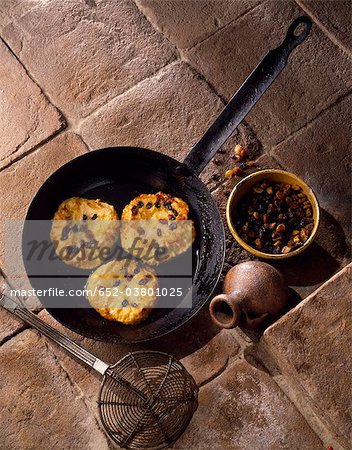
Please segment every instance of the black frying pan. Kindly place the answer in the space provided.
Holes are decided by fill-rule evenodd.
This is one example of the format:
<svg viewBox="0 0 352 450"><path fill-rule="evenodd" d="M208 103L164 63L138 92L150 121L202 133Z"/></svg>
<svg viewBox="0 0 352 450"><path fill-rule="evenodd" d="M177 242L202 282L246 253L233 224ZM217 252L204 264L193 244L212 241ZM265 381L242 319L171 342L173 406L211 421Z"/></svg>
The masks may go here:
<svg viewBox="0 0 352 450"><path fill-rule="evenodd" d="M31 203L26 216L26 220L51 220L58 206L64 199L74 196L90 198L99 198L114 205L120 216L123 207L138 194L162 191L181 198L189 204L193 220L196 224L197 240L193 255L194 261L192 308L155 309L146 321L137 326L127 326L101 318L93 309L79 306L82 299L72 299L78 308L51 308L47 299L43 300L44 305L52 316L64 325L77 333L94 339L121 342L140 342L159 337L177 328L196 314L209 298L219 278L222 269L225 249L225 239L223 226L219 212L209 191L198 177L204 168L283 69L292 50L306 39L311 27L311 20L305 16L297 19L290 25L285 39L279 47L269 52L250 75L219 116L191 151L182 163L163 154L147 149L132 147L112 147L91 152L74 159L57 170L41 187ZM83 288L87 274L82 279L81 272L74 273L75 269L70 268L70 277L60 278L54 281L57 286L77 285ZM32 287L39 289L53 286L53 280L30 277ZM23 233L23 244L28 241L29 228L25 222ZM26 271L30 273L28 263L25 258Z"/></svg>

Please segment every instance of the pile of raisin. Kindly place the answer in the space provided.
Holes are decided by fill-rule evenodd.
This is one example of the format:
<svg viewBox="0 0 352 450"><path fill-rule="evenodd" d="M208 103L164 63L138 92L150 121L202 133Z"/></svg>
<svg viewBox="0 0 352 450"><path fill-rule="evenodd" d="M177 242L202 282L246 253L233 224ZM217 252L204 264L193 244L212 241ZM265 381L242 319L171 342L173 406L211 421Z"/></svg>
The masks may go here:
<svg viewBox="0 0 352 450"><path fill-rule="evenodd" d="M262 252L272 254L286 254L299 248L307 241L314 227L314 223L312 206L306 195L302 191L301 186L294 184L277 183L269 180L263 180L253 186L249 192L240 200L234 212L233 222L236 230L242 240L252 247Z"/></svg>

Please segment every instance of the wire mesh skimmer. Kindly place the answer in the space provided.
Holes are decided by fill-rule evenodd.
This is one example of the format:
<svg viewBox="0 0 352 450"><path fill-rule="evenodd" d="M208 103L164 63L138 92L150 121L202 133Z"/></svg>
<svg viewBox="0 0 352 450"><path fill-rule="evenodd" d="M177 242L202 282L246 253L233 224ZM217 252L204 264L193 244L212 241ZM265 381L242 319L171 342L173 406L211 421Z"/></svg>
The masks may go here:
<svg viewBox="0 0 352 450"><path fill-rule="evenodd" d="M161 352L149 351L139 351L128 354L114 365L110 366L40 319L34 314L25 308L22 301L18 298L19 304L4 293L0 293L0 305L36 329L102 375L103 379L100 390L98 402L100 413L101 421L108 435L114 443L123 448L136 449L161 449L172 445L180 436L186 428L198 406L198 388L194 380L181 363L172 356Z"/></svg>

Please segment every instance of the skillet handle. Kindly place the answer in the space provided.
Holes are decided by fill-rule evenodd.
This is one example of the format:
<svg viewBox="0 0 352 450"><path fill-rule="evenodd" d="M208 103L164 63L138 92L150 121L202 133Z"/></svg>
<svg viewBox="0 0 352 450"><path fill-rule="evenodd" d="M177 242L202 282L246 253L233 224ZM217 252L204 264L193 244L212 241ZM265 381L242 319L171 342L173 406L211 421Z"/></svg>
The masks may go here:
<svg viewBox="0 0 352 450"><path fill-rule="evenodd" d="M234 95L214 122L199 141L195 144L183 162L194 174L199 175L212 158L233 132L285 67L289 56L292 51L305 40L309 33L312 25L311 19L307 16L302 16L295 19L289 27L285 38L281 45L275 49L268 52L261 62L252 72ZM302 29L297 29L300 25Z"/></svg>

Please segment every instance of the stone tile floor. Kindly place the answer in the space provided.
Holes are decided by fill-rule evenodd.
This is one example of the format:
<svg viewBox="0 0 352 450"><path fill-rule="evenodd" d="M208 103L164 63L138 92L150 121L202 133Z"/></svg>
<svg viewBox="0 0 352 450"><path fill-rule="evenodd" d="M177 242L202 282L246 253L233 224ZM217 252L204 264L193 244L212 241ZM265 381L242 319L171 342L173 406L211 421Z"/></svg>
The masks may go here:
<svg viewBox="0 0 352 450"><path fill-rule="evenodd" d="M95 342L63 330L110 363L132 349L151 348L170 352L182 360L200 386L200 408L175 449L350 449L351 335L350 193L351 9L350 1L299 0L293 1L229 0L1 0L0 5L0 106L0 221L23 218L29 202L41 183L63 163L88 150L111 145L141 145L182 159L265 52L280 43L291 20L301 14L310 14L314 24L309 38L293 53L287 68L230 139L219 158L220 165L210 164L202 175L224 216L225 200L238 178L224 182L223 173L230 167L233 145L242 143L261 167L281 167L298 173L316 191L322 210L322 223L314 246L300 257L278 265L296 294L291 311L265 331L263 336L249 336L241 329L220 331L210 321L206 307L181 330L145 346L126 347ZM0 448L7 449L112 448L99 425L95 400L100 380L50 342L0 310L0 404ZM228 231L224 274L233 265L250 257L234 243ZM63 329L43 310L39 315L59 329ZM1 240L0 263L4 263L3 244Z"/></svg>

